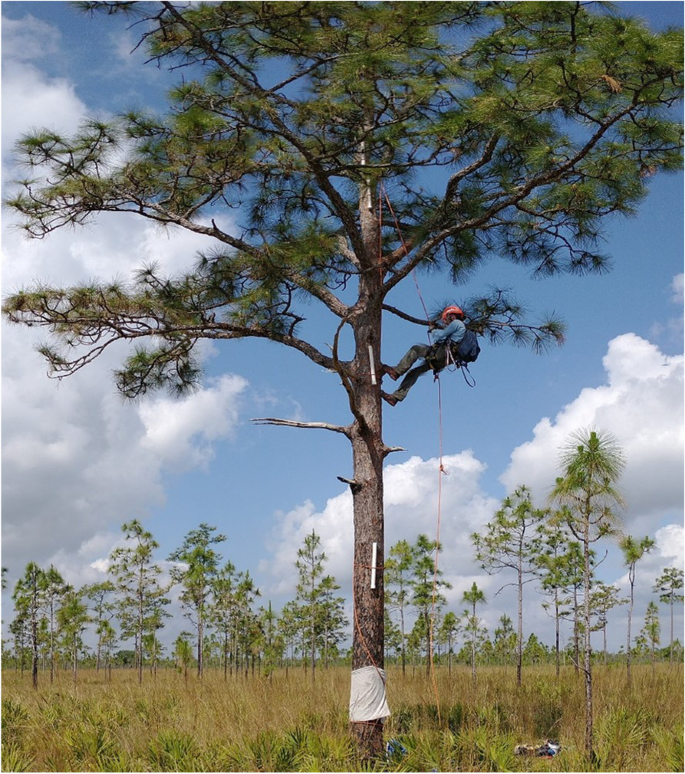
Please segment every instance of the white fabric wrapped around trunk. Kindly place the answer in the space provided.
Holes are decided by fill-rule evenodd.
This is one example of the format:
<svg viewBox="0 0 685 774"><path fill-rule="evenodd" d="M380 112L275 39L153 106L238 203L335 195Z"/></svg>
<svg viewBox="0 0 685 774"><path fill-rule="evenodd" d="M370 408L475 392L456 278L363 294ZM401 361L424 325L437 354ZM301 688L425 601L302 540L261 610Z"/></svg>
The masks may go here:
<svg viewBox="0 0 685 774"><path fill-rule="evenodd" d="M385 671L373 666L368 666L352 671L349 717L351 722L357 722L370 721L390 716L390 712L386 697L385 683L386 675Z"/></svg>

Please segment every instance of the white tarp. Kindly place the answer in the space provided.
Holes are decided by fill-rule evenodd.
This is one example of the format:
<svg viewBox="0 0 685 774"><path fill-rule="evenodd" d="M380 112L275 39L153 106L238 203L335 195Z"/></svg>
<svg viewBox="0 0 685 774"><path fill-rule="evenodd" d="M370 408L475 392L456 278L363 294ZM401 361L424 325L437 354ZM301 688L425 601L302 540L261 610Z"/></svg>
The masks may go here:
<svg viewBox="0 0 685 774"><path fill-rule="evenodd" d="M385 685L386 675L385 671L374 666L368 666L352 671L349 716L351 722L357 722L370 721L390 716L391 712L387 703Z"/></svg>

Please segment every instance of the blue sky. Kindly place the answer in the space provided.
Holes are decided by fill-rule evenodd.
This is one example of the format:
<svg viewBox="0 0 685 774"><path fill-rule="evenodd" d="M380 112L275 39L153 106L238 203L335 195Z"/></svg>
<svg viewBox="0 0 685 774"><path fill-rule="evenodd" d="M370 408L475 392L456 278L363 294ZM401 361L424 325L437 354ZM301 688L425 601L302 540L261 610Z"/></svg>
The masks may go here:
<svg viewBox="0 0 685 774"><path fill-rule="evenodd" d="M3 327L3 566L8 566L10 586L29 560L57 565L74 584L99 580L123 521L140 517L160 542L162 560L203 520L228 535L223 556L255 575L265 601L271 598L276 607L293 595L295 554L305 534L315 527L330 558L329 569L349 591L351 530L350 497L336 477L351 474L351 452L343 437L323 432L254 426L249 419L266 415L347 424L346 399L335 378L300 356L267 342L244 341L203 348L206 378L200 393L177 403L162 394L127 406L115 394L109 374L121 359L121 350L60 384L45 378L45 365L31 349L36 339L32 331ZM539 357L525 350L486 345L472 372L478 384L470 390L457 373L442 375L444 448L449 475L444 480L442 568L454 587L447 597L457 613L461 594L476 579L491 599L482 614L491 632L503 611L511 615L515 601L504 592L493 600L501 579L485 577L474 563L467 535L482 527L514 485L527 483L541 503L554 480L556 451L574 429L595 425L613 431L627 451L625 531L657 538L657 550L640 565L642 581L635 615L643 616L653 579L665 567L683 563L683 422L683 225L682 176L656 177L637 217L606 222L606 250L613 258L614 270L605 276L534 281L520 268L495 259L467 285L450 291L439 277L418 275L421 291L429 306L449 295L455 303L492 285L510 287L534 317L555 310L568 324L566 345ZM70 132L86 114L110 115L131 107L162 108L169 75L144 62L143 51L131 52L138 38L122 19L80 15L63 2L4 2L3 13L2 169L4 185L16 175L10 148L23 131L46 125ZM3 222L3 294L40 277L64 284L95 276L127 276L141 263L155 258L171 272L183 270L207 241L179 233L165 234L128 216L104 216L87 229L56 233L42 242L25 242L13 229L7 212ZM407 449L387 459L387 548L401 538L413 540L420 530L435 535L438 437L437 389L425 376L402 405L385 409L385 442ZM621 12L640 14L655 28L683 23L681 2L618 3ZM384 330L384 360L393 363L424 334L408 324L389 318ZM626 579L616 546L607 542L608 557L601 569L602 579L625 587ZM528 600L530 624L548 644L553 635L535 594ZM321 343L332 341L330 319L312 305L307 326ZM389 301L421 317L420 298L410 280ZM616 648L623 640L625 611L615 612L609 644Z"/></svg>

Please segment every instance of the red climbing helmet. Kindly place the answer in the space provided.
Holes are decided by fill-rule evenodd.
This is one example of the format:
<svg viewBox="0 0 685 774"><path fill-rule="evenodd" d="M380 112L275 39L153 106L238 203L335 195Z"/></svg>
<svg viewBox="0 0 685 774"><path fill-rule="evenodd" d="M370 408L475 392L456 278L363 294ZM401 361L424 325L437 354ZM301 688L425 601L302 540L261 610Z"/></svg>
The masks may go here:
<svg viewBox="0 0 685 774"><path fill-rule="evenodd" d="M441 317L443 323L446 323L446 319L448 315L453 315L462 321L464 318L464 314L461 308L457 306L447 306L443 311Z"/></svg>

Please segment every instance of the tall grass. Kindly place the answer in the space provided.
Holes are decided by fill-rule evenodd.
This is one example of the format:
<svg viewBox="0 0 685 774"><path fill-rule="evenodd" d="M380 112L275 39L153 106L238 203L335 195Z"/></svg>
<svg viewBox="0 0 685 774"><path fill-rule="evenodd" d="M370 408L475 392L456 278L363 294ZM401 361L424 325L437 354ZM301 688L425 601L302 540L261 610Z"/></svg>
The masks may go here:
<svg viewBox="0 0 685 774"><path fill-rule="evenodd" d="M2 733L3 771L366 771L370 765L358 762L348 729L349 670L340 668L318 671L315 686L301 672L277 673L270 679L224 678L208 670L202 682L163 670L139 687L133 671L116 671L110 684L94 672L83 672L75 687L69 675L60 675L53 686L43 682L36 692L14 672L3 673ZM516 688L514 670L483 668L474 689L468 668L437 672L438 699L424 674L405 677L390 667L388 693L393 714L386 724L385 738L398 740L405 749L374 765L376 771L683 771L683 666L659 665L654 676L650 666L634 668L632 691L628 693L623 669L595 667L596 761L587 761L583 755L584 697L582 681L569 669L556 681L553 667L528 668L521 689ZM562 753L552 761L513 755L517 743L540 743L550 737L561 741Z"/></svg>

